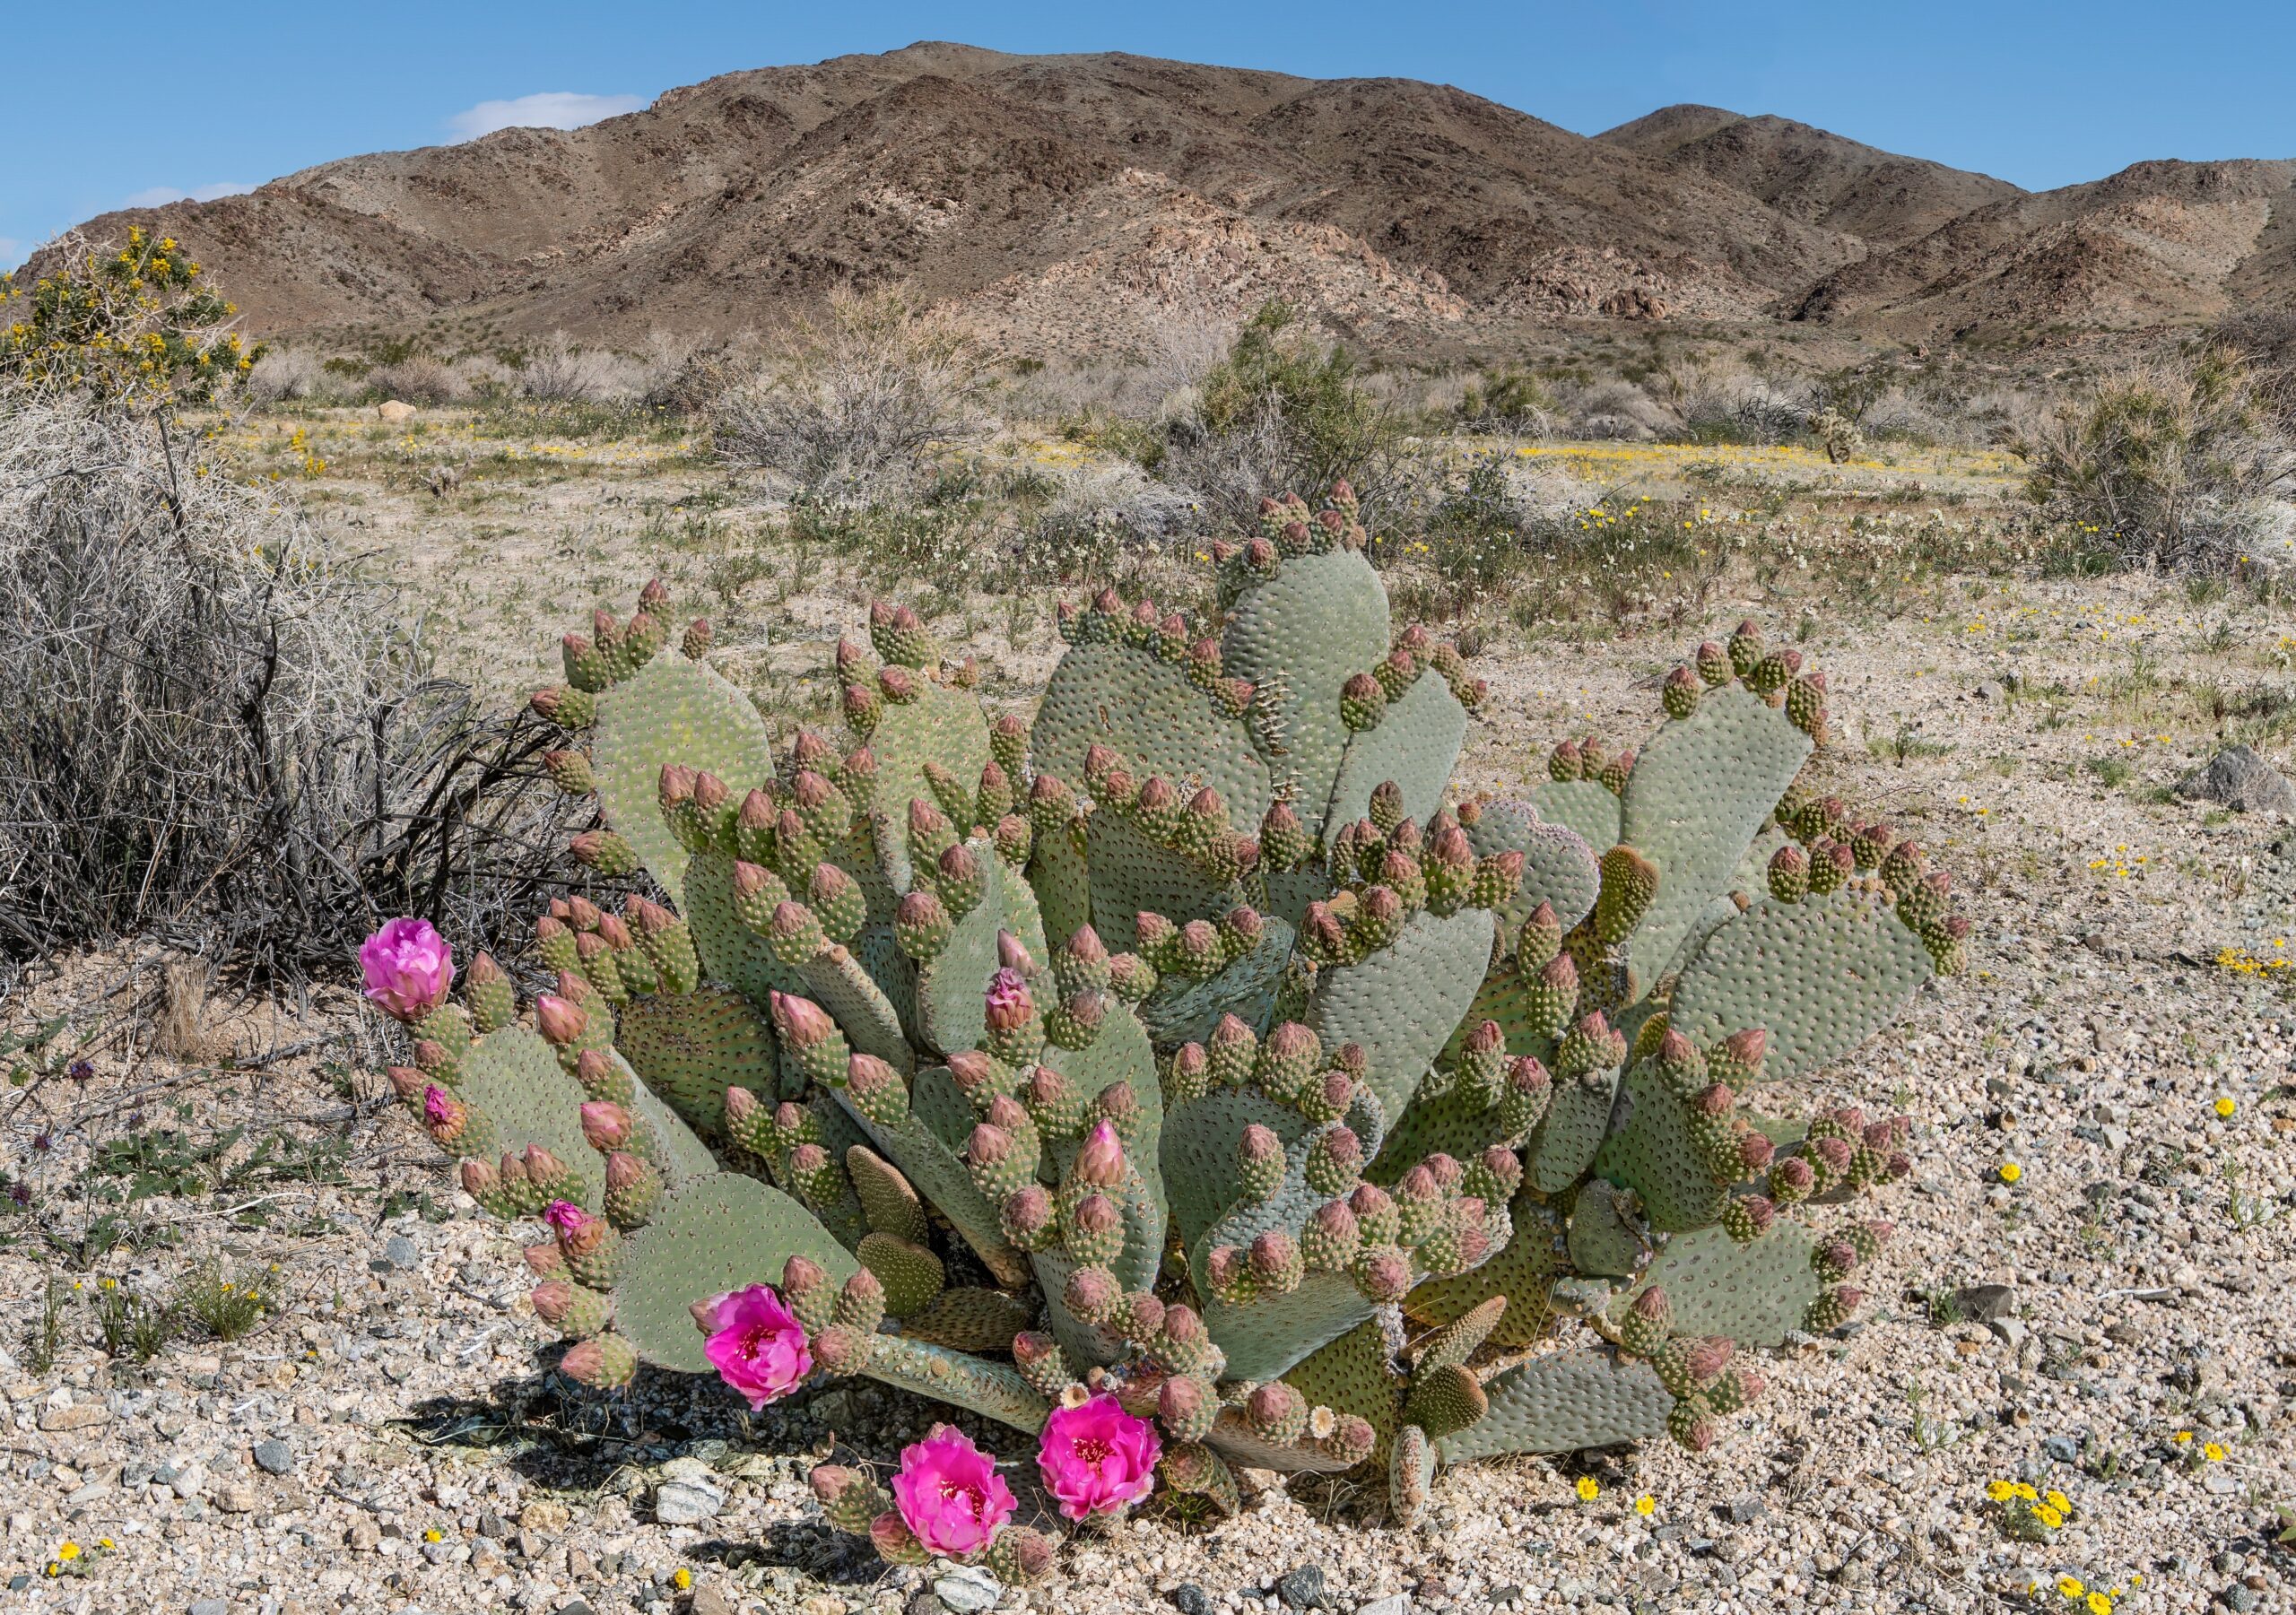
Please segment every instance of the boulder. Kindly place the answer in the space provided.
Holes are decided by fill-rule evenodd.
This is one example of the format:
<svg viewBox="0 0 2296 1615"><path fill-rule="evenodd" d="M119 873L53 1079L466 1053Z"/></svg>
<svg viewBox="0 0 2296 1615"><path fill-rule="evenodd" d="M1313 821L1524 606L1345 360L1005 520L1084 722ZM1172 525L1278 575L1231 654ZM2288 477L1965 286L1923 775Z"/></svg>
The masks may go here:
<svg viewBox="0 0 2296 1615"><path fill-rule="evenodd" d="M2243 812L2274 812L2296 820L2296 787L2250 746L2238 745L2221 752L2203 768L2187 776L2174 786L2175 794L2182 798L2213 802Z"/></svg>

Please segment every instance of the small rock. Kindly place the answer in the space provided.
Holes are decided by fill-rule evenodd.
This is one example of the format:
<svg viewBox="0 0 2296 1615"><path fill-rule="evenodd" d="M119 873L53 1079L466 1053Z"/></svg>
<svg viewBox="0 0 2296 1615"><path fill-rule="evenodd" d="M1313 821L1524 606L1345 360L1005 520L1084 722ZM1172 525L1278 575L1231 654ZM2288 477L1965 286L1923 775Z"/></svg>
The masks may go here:
<svg viewBox="0 0 2296 1615"><path fill-rule="evenodd" d="M570 1512L567 1505L555 1499L541 1498L528 1503L521 1509L518 1518L520 1525L528 1530L542 1533L561 1532L570 1521Z"/></svg>
<svg viewBox="0 0 2296 1615"><path fill-rule="evenodd" d="M112 1417L109 1408L100 1402L90 1402L48 1409L39 1418L39 1428L47 1432L69 1431L91 1428L109 1422Z"/></svg>
<svg viewBox="0 0 2296 1615"><path fill-rule="evenodd" d="M973 1615L992 1609L1004 1593L1003 1585L985 1570L976 1567L961 1567L935 1578L931 1589L944 1605L957 1615Z"/></svg>
<svg viewBox="0 0 2296 1615"><path fill-rule="evenodd" d="M1395 1593L1357 1606L1353 1615L1410 1615L1411 1601L1407 1594Z"/></svg>
<svg viewBox="0 0 2296 1615"><path fill-rule="evenodd" d="M654 1517L663 1524L694 1524L715 1516L724 1506L728 1498L723 1488L699 1477L685 1476L667 1479L657 1485L654 1495Z"/></svg>
<svg viewBox="0 0 2296 1615"><path fill-rule="evenodd" d="M2296 787L2251 747L2239 744L2220 753L2206 765L2179 781L2172 790L2179 797L2214 802L2243 812L2274 812L2296 820Z"/></svg>
<svg viewBox="0 0 2296 1615"><path fill-rule="evenodd" d="M382 1260L390 1267L401 1271L412 1271L420 1265L422 1258L418 1247L405 1235L392 1235L383 1247Z"/></svg>
<svg viewBox="0 0 2296 1615"><path fill-rule="evenodd" d="M274 1437L257 1443L252 1450L253 1460L259 1468L273 1475L283 1476L291 1472L294 1464L294 1453L286 1442Z"/></svg>
<svg viewBox="0 0 2296 1615"><path fill-rule="evenodd" d="M1987 1321L1987 1327L2004 1343L2014 1349L2022 1346L2029 1333L2025 1325L2014 1318L2002 1317Z"/></svg>
<svg viewBox="0 0 2296 1615"><path fill-rule="evenodd" d="M239 1514L254 1513L259 1504L258 1496L253 1488L239 1484L227 1484L217 1489L213 1495L213 1499L217 1506L226 1513Z"/></svg>
<svg viewBox="0 0 2296 1615"><path fill-rule="evenodd" d="M596 1615L592 1606L584 1599L578 1597L570 1600L557 1607L555 1615Z"/></svg>
<svg viewBox="0 0 2296 1615"><path fill-rule="evenodd" d="M1955 1291L1952 1298L1956 1308L1963 1317L1974 1322L1989 1324L2013 1312L2017 1300L2015 1288L2004 1284L1985 1284L1962 1288Z"/></svg>
<svg viewBox="0 0 2296 1615"><path fill-rule="evenodd" d="M354 1518L347 1532L348 1545L355 1552L372 1552L377 1550L380 1539L379 1529L370 1518L361 1515Z"/></svg>
<svg viewBox="0 0 2296 1615"><path fill-rule="evenodd" d="M2236 1585L2227 1589L2224 1594L2224 1602L2229 1608L2244 1615L2257 1609L2259 1600L2256 1593L2242 1585Z"/></svg>
<svg viewBox="0 0 2296 1615"><path fill-rule="evenodd" d="M1974 699L1982 701L1990 702L2001 700L2005 693L2002 684L1988 681L1979 684L1973 692Z"/></svg>
<svg viewBox="0 0 2296 1615"><path fill-rule="evenodd" d="M481 1537L498 1541L506 1540L511 1533L507 1522L492 1512L481 1512L476 1528Z"/></svg>
<svg viewBox="0 0 2296 1615"><path fill-rule="evenodd" d="M1765 1502L1757 1496L1748 1495L1734 1500L1727 1507L1728 1517L1735 1524L1749 1524L1764 1516L1767 1512Z"/></svg>
<svg viewBox="0 0 2296 1615"><path fill-rule="evenodd" d="M1308 1564L1297 1567L1279 1578L1274 1589L1285 1606L1294 1611L1309 1611L1325 1609L1327 1603L1324 1572L1318 1565Z"/></svg>
<svg viewBox="0 0 2296 1615"><path fill-rule="evenodd" d="M416 407L400 400L389 400L376 405L376 413L380 420L394 424L402 423L413 418L417 412Z"/></svg>
<svg viewBox="0 0 2296 1615"><path fill-rule="evenodd" d="M1172 1590L1169 1596L1170 1602L1182 1615L1211 1615L1212 1603L1201 1588L1194 1583L1183 1583Z"/></svg>
<svg viewBox="0 0 2296 1615"><path fill-rule="evenodd" d="M714 1582L700 1585L693 1593L690 1606L690 1615L738 1615L737 1606Z"/></svg>
<svg viewBox="0 0 2296 1615"><path fill-rule="evenodd" d="M2046 1438L2043 1445L2048 1455L2060 1463L2074 1463L2078 1458L2078 1444L2073 1437L2062 1435L2054 1435Z"/></svg>
<svg viewBox="0 0 2296 1615"><path fill-rule="evenodd" d="M192 1602L187 1608L187 1615L230 1615L230 1605L228 1601L221 1598L205 1598Z"/></svg>

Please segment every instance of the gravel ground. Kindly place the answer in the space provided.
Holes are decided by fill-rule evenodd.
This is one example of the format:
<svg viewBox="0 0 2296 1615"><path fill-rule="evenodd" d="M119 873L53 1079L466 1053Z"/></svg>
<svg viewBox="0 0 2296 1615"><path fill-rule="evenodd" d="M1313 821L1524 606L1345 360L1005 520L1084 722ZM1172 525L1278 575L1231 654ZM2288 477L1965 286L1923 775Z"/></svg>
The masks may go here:
<svg viewBox="0 0 2296 1615"><path fill-rule="evenodd" d="M2176 679L2286 680L2261 607L2186 604L2144 584L2027 584L1958 609L1816 632L1848 733L1833 762L1841 793L1888 813L1954 871L1979 933L1972 972L1925 991L1904 1023L1802 1098L1910 1110L1917 1172L1883 1198L1896 1227L1860 1322L1783 1353L1766 1398L1699 1459L1668 1447L1449 1471L1416 1532L1387 1524L1380 1485L1259 1478L1240 1518L1205 1522L1158 1507L1115 1533L1071 1541L1052 1584L1022 1593L935 1569L891 1571L825 1526L801 1479L817 1456L890 1462L936 1411L863 1382L825 1388L751 1419L710 1385L648 1377L628 1397L595 1398L551 1374L509 1232L486 1221L438 1174L430 1144L390 1107L348 1003L213 1012L208 1035L245 1062L330 1040L248 1072L135 1055L126 957L83 960L7 1007L19 1030L65 1012L78 1027L16 1058L29 1085L0 1100L0 1166L30 1203L0 1220L0 1609L87 1611L698 1611L1328 1610L1373 1615L1600 1605L1639 1611L2080 1609L2092 1589L2123 1611L2296 1609L2296 1564L2271 1543L2277 1500L2295 1503L2296 971L2271 965L2296 947L2296 829L2168 798L2161 788L2217 748ZM1568 725L1625 739L1645 729L1674 635L1489 658L1496 695L1462 775L1474 786L1511 784ZM264 1321L236 1342L180 1339L144 1365L97 1350L106 1297L174 1290L212 1262L272 1294ZM2070 1518L2043 1541L2013 1541L1986 1487L1996 1480L2065 1494ZM44 1292L60 1283L55 1361L39 1366ZM236 1125L248 1131L220 1155L196 1147ZM1716 627L1778 602L1720 604ZM1010 1431L975 1432L1018 1460Z"/></svg>

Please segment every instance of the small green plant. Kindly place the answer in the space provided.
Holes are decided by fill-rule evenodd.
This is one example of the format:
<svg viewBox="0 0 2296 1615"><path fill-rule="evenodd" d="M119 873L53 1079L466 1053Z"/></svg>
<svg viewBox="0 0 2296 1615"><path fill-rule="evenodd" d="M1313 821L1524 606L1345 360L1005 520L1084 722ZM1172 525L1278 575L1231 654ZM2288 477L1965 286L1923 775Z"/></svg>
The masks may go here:
<svg viewBox="0 0 2296 1615"><path fill-rule="evenodd" d="M275 1281L269 1273L252 1279L215 1260L196 1270L180 1290L178 1304L185 1315L214 1340L229 1342L248 1334L261 1324L275 1304Z"/></svg>
<svg viewBox="0 0 2296 1615"><path fill-rule="evenodd" d="M58 1276L49 1275L43 1287L39 1309L32 1321L26 1341L26 1365L35 1375L44 1375L53 1368L63 1346L65 1309L72 1289Z"/></svg>
<svg viewBox="0 0 2296 1615"><path fill-rule="evenodd" d="M95 1312L105 1351L115 1359L125 1358L140 1364L148 1362L162 1350L175 1333L176 1319L170 1308L123 1287L115 1280L107 1278L100 1283L95 1298Z"/></svg>
<svg viewBox="0 0 2296 1615"><path fill-rule="evenodd" d="M1969 1433L1966 1428L1954 1421L1936 1420L1924 1410L1929 1394L1926 1386L1915 1382L1908 1385L1904 1394L1910 1412L1910 1431L1917 1449L1924 1454L1930 1454L1958 1444L1966 1438Z"/></svg>
<svg viewBox="0 0 2296 1615"><path fill-rule="evenodd" d="M2126 760L2109 755L2084 760L2083 767L2109 789L2118 789L2126 786L2135 777L2135 768Z"/></svg>

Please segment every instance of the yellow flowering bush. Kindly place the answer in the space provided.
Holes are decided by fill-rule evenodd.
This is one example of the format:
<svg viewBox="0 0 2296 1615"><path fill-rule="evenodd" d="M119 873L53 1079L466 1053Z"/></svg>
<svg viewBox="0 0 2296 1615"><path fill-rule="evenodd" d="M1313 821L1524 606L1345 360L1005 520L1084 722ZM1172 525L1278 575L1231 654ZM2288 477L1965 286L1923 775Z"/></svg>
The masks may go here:
<svg viewBox="0 0 2296 1615"><path fill-rule="evenodd" d="M230 328L239 310L203 282L200 265L186 256L174 238L153 238L134 226L124 247L66 243L76 265L45 275L26 289L12 275L0 275L0 384L91 393L106 404L201 404L244 379L264 351Z"/></svg>
<svg viewBox="0 0 2296 1615"><path fill-rule="evenodd" d="M2044 1541L2075 1516L2072 1502L2062 1491L2052 1489L2043 1492L2028 1483L1996 1479L1987 1483L1987 1513L1991 1514L2005 1537L2022 1541Z"/></svg>

